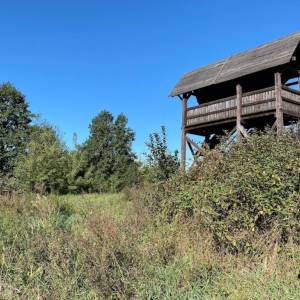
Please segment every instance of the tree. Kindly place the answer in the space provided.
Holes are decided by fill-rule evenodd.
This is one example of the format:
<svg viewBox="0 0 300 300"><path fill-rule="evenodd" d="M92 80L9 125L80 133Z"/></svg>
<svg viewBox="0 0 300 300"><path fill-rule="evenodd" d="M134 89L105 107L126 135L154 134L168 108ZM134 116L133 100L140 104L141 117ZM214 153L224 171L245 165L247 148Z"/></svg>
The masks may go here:
<svg viewBox="0 0 300 300"><path fill-rule="evenodd" d="M172 153L168 150L166 130L163 125L161 128L161 133L156 133L150 134L149 139L146 143L148 149L148 153L146 153L146 157L148 165L148 176L151 181L162 181L166 180L176 173L179 168L178 150Z"/></svg>
<svg viewBox="0 0 300 300"><path fill-rule="evenodd" d="M70 160L71 164L70 169L70 173L68 174L69 188L69 192L74 193L80 193L87 192L91 190L91 185L89 173L87 171L88 167L87 156L85 152L84 150L83 152L83 147L84 146L75 144L75 148L74 150L70 152Z"/></svg>
<svg viewBox="0 0 300 300"><path fill-rule="evenodd" d="M0 112L1 110L0 119L0 175L10 175L13 171L15 165L15 161L18 155L24 151L26 142L27 142L29 134L29 125L32 115L29 110L25 98L14 86L9 83L0 85Z"/></svg>
<svg viewBox="0 0 300 300"><path fill-rule="evenodd" d="M113 115L107 111L103 111L92 120L90 127L90 135L88 139L81 148L82 154L77 154L81 161L79 165L77 163L76 171L73 177L77 183L79 182L82 187L89 187L89 191L99 192L118 191L127 185L133 184L136 179L137 165L135 162L135 156L131 149L134 138L134 133L131 129L127 127L127 119L125 115L121 114L114 119Z"/></svg>
<svg viewBox="0 0 300 300"><path fill-rule="evenodd" d="M46 124L43 124L38 126L33 126L29 141L26 148L26 153L19 156L16 166L15 174L21 185L27 192L36 192L44 194L47 193L64 193L68 191L68 177L70 165L70 160L68 152L65 146L62 142L54 128Z"/></svg>

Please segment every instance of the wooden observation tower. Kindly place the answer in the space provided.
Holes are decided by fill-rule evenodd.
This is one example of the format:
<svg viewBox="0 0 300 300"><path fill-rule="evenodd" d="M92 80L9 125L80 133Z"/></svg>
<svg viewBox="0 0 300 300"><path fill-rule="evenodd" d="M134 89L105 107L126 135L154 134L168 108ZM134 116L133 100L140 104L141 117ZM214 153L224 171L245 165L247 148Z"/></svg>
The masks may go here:
<svg viewBox="0 0 300 300"><path fill-rule="evenodd" d="M201 155L201 148L188 135L203 136L207 145L212 147L216 141L216 137L228 132L235 134L237 138L246 137L251 129L261 130L268 126L276 128L277 136L281 134L284 127L300 119L300 92L298 87L300 83L300 32L291 35L248 51L230 57L226 59L185 74L170 93L172 97L178 96L182 103L182 129L181 160L183 169L186 163L186 145L188 145L195 160ZM197 99L198 106L188 107L188 100L191 96Z"/></svg>

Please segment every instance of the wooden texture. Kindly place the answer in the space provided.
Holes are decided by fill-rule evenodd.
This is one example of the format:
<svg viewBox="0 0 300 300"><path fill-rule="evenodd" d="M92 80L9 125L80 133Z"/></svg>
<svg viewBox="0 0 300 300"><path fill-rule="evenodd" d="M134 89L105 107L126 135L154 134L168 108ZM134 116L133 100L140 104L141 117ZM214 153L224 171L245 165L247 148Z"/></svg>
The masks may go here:
<svg viewBox="0 0 300 300"><path fill-rule="evenodd" d="M232 118L236 118L237 102L237 97L235 96L233 97L227 98L211 102L193 107L187 110L187 126L191 126L199 124L203 124ZM275 109L275 90L273 86L271 88L255 91L251 93L247 93L243 94L242 99L242 104L241 115L243 116L250 115Z"/></svg>
<svg viewBox="0 0 300 300"><path fill-rule="evenodd" d="M189 138L186 138L187 142L188 145L193 157L193 161L192 165L193 165L198 162L198 159L202 156L204 155L204 150L195 142Z"/></svg>
<svg viewBox="0 0 300 300"><path fill-rule="evenodd" d="M237 136L238 140L240 139L242 134L241 131L242 131L241 129L242 123L241 125L242 113L242 88L240 84L237 84L236 87L236 120Z"/></svg>
<svg viewBox="0 0 300 300"><path fill-rule="evenodd" d="M185 94L182 98L182 126L181 145L181 168L184 172L185 169L186 163L186 137L187 111L187 102L188 98Z"/></svg>
<svg viewBox="0 0 300 300"><path fill-rule="evenodd" d="M212 102L200 105L187 109L186 120L186 127L190 128L198 126L202 128L211 124L218 124L220 127L231 119L237 121L237 97L227 98ZM241 118L249 120L250 119L255 119L258 115L262 116L265 115L276 114L276 89L275 86L270 88L256 91L249 93L242 94L241 109ZM282 103L278 108L285 113L293 112L294 117L295 115L300 116L300 92L286 87L283 87L280 94Z"/></svg>
<svg viewBox="0 0 300 300"><path fill-rule="evenodd" d="M275 106L276 110L276 122L277 134L278 136L282 134L284 124L283 123L283 112L282 93L282 86L281 73L277 72L276 74L275 72L275 96L276 102Z"/></svg>
<svg viewBox="0 0 300 300"><path fill-rule="evenodd" d="M296 33L275 41L266 44L256 48L230 57L226 59L188 73L183 76L171 92L170 96L176 96L185 93L190 92L210 86L219 84L245 76L276 67L280 67L293 61L293 57L295 56L295 52L300 42L300 32Z"/></svg>
<svg viewBox="0 0 300 300"><path fill-rule="evenodd" d="M186 163L186 146L188 145L194 158L197 157L198 151L191 141L187 139L187 134L193 134L205 136L208 144L213 146L216 142L212 137L216 138L236 128L237 138L246 137L253 129L262 130L267 126L275 126L278 136L282 134L284 126L300 119L300 31L292 35L231 57L184 75L172 91L171 96L178 96L182 102L181 166L184 171ZM190 96L194 97L198 104L193 107L187 108L187 101ZM293 88L299 82L299 91Z"/></svg>

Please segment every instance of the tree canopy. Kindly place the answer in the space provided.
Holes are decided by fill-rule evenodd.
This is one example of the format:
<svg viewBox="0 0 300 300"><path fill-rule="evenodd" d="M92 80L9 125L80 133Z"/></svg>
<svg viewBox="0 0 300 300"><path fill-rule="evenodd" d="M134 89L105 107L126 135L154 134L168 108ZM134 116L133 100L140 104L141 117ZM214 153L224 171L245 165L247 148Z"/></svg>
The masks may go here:
<svg viewBox="0 0 300 300"><path fill-rule="evenodd" d="M134 140L134 133L131 129L127 127L127 119L125 115L121 114L114 118L110 112L106 111L102 111L93 119L90 125L90 134L88 139L80 148L81 154L77 154L77 159L80 158L80 163L75 164L76 169L73 175L75 182L80 183L82 188L87 188L91 191L97 192L118 191L128 184L132 184L135 179L134 173L137 172L137 166L135 162L135 156L132 151L131 147Z"/></svg>
<svg viewBox="0 0 300 300"><path fill-rule="evenodd" d="M30 112L24 95L19 91L10 83L5 83L0 85L0 112L1 110L0 119L0 173L3 175L8 175L12 173L17 156L24 151L26 142L27 142L29 134L29 125L31 121L32 114Z"/></svg>
<svg viewBox="0 0 300 300"><path fill-rule="evenodd" d="M56 132L54 128L47 124L44 124L32 127L32 131L29 142L26 148L26 154L19 156L16 167L15 173L21 184L26 191L42 193L64 193L68 191L68 175L70 167L68 151Z"/></svg>

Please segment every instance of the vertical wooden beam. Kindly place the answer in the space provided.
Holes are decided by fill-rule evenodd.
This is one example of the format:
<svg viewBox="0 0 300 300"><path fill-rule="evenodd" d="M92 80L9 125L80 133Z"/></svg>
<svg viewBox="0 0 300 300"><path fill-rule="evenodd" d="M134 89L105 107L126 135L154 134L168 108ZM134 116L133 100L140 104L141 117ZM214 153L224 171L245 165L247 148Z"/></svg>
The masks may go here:
<svg viewBox="0 0 300 300"><path fill-rule="evenodd" d="M237 135L237 139L240 140L242 136L241 128L242 128L241 120L242 118L242 88L240 84L237 84L236 87L236 121Z"/></svg>
<svg viewBox="0 0 300 300"><path fill-rule="evenodd" d="M182 171L185 171L186 161L186 129L187 111L187 102L188 98L187 95L183 95L182 100L182 125L181 144L181 167Z"/></svg>
<svg viewBox="0 0 300 300"><path fill-rule="evenodd" d="M276 120L277 136L279 136L282 134L283 130L284 123L283 120L282 100L282 84L281 73L277 72L276 74L275 72L275 86L276 110Z"/></svg>

